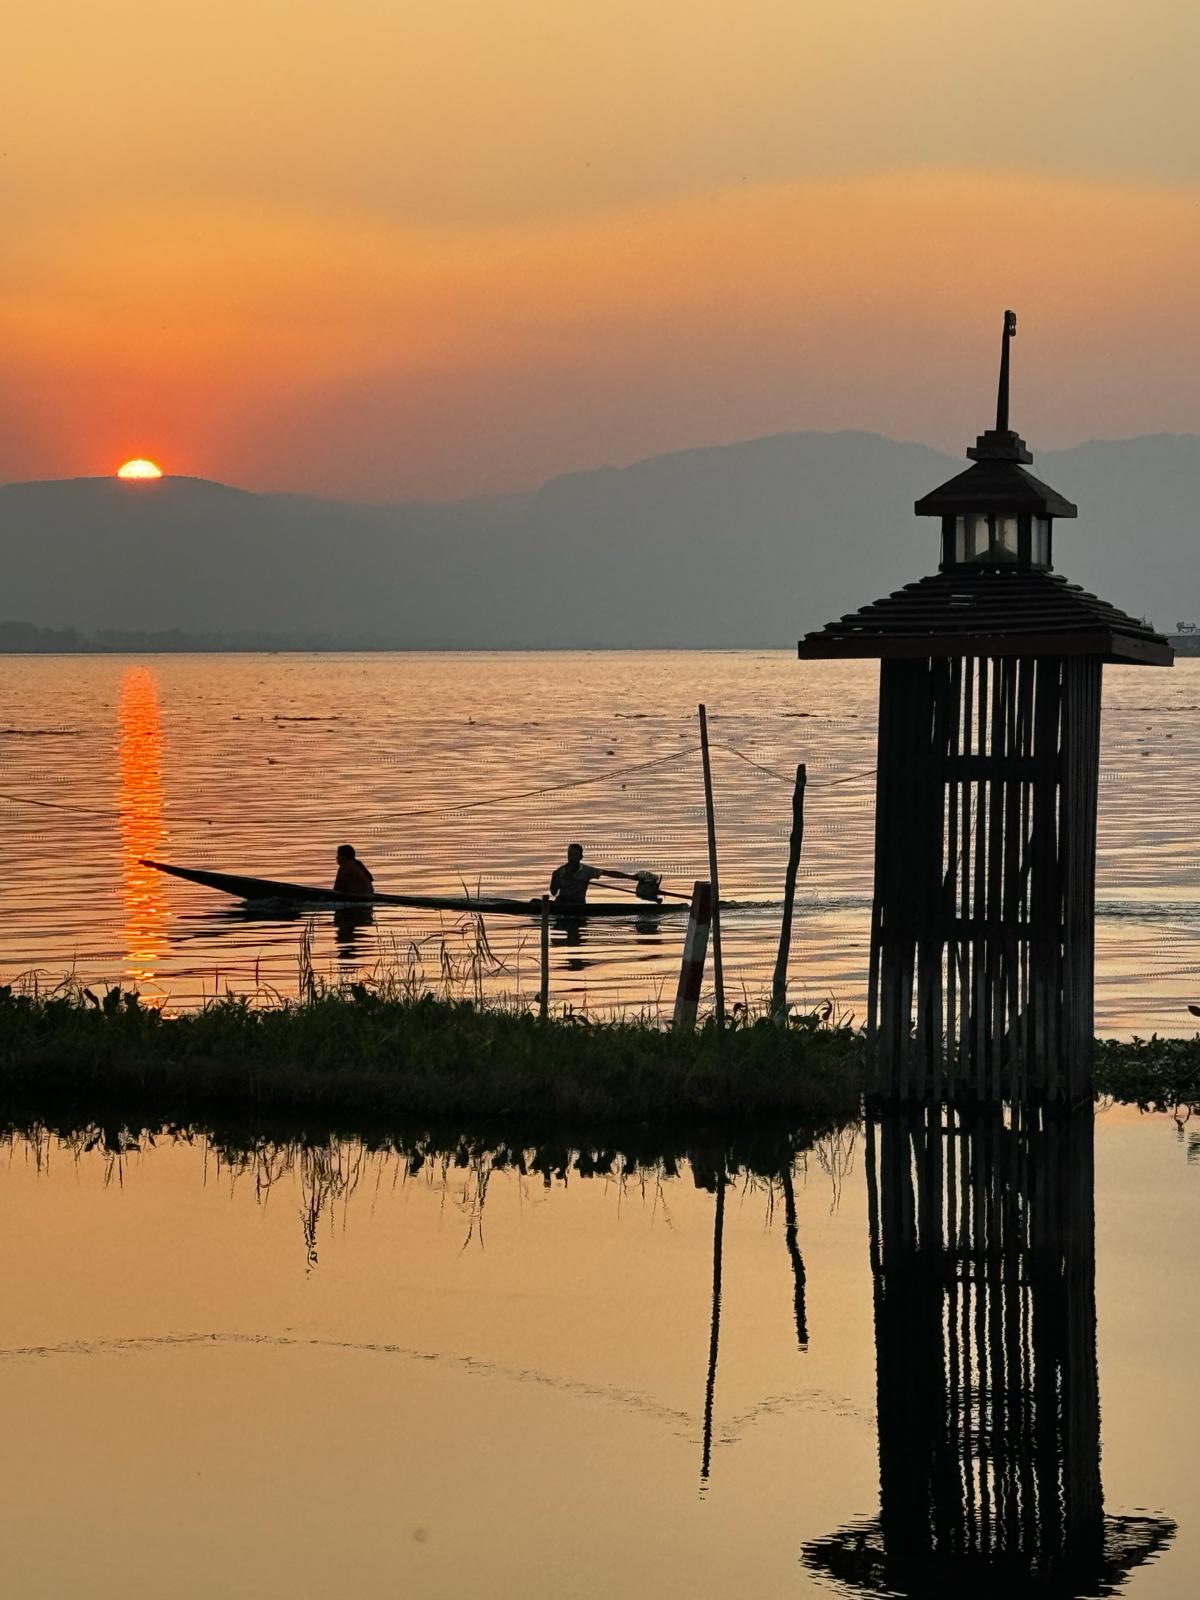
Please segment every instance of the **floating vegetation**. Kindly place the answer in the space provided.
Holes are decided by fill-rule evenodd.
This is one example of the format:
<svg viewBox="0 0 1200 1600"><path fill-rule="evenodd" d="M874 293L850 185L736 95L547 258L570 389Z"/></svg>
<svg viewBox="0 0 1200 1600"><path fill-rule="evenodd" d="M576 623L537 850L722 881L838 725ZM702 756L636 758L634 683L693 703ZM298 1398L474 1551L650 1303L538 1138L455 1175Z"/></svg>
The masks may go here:
<svg viewBox="0 0 1200 1600"><path fill-rule="evenodd" d="M348 1116L352 1119L520 1117L561 1125L742 1126L779 1119L821 1126L857 1119L863 1086L861 1038L848 1026L832 1026L820 1016L798 1018L786 1031L743 1013L738 1026L721 1033L712 1023L691 1034L670 1033L651 1015L598 1022L567 1008L542 1022L522 1005L494 1005L408 985L404 979L325 990L310 976L299 1001L264 1007L230 994L191 1012L166 1016L131 991L114 988L101 995L71 983L55 991L0 989L0 1099L28 1105L67 1101L99 1108L120 1101L176 1107L247 1106Z"/></svg>
<svg viewBox="0 0 1200 1600"><path fill-rule="evenodd" d="M415 1117L446 1123L466 1118L517 1119L564 1128L706 1129L825 1128L857 1122L867 1081L862 1032L830 1003L777 1028L762 1011L740 1001L723 1033L711 1020L691 1034L670 1031L654 1011L595 1018L566 1006L541 1021L522 999L485 1003L481 978L495 960L482 933L465 955L454 957L444 944L434 972L426 972L413 946L406 962L367 981L329 987L318 978L302 941L300 999L287 1002L274 993L217 996L196 1010L169 1015L134 991L115 987L99 993L73 980L47 990L35 975L23 985L0 986L0 1106L36 1111L64 1104L100 1117L111 1106L184 1116L201 1106L333 1119L358 1129ZM1095 1077L1096 1096L1186 1118L1200 1106L1200 1039L1097 1041Z"/></svg>

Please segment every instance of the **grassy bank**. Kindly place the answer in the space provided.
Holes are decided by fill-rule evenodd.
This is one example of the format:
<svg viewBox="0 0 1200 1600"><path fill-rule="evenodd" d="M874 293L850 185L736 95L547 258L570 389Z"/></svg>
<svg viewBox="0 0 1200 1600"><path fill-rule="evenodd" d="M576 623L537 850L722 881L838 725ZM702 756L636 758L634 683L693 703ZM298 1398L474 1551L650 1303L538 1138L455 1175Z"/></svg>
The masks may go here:
<svg viewBox="0 0 1200 1600"><path fill-rule="evenodd" d="M622 1123L708 1124L779 1119L825 1125L856 1117L862 1088L861 1047L856 1033L808 1021L783 1032L763 1022L718 1035L712 1025L684 1037L669 1034L649 1020L591 1022L568 1016L541 1022L527 1013L430 996L383 997L358 988L266 1010L231 997L183 1015L165 1017L118 990L95 1002L82 990L44 998L0 989L0 1097L11 1103L49 1099L101 1105L108 1099L188 1106L259 1107L304 1114L443 1120L513 1117L563 1125Z"/></svg>
<svg viewBox="0 0 1200 1600"><path fill-rule="evenodd" d="M265 1009L230 997L190 1013L168 1017L115 989L101 998L75 987L47 996L0 988L0 1101L10 1105L161 1106L178 1115L209 1107L361 1122L514 1118L557 1126L743 1126L773 1122L822 1128L855 1119L866 1082L860 1033L806 1016L782 1031L762 1019L718 1033L711 1024L690 1035L673 1035L651 1019L593 1022L569 1014L541 1022L527 1012L423 994L382 995L357 985L345 992L315 994L306 1001ZM1188 1040L1101 1041L1097 1049L1097 1094L1148 1109L1184 1111L1200 1106L1200 1035Z"/></svg>

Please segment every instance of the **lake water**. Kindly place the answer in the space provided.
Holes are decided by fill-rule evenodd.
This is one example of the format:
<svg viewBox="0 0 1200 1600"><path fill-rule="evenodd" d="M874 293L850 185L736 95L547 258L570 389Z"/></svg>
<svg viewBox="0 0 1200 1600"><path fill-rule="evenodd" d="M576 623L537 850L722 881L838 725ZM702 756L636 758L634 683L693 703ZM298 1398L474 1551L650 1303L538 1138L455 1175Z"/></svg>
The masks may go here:
<svg viewBox="0 0 1200 1600"><path fill-rule="evenodd" d="M998 1123L944 1142L955 1222L938 1257L938 1207L918 1198L922 1249L915 1252L901 1192L917 1169L894 1157L911 1124L845 1132L781 1162L747 1170L714 1151L621 1153L420 1140L380 1151L351 1140L302 1145L204 1136L15 1132L0 1153L0 1408L0 1509L6 1592L23 1600L254 1597L610 1596L614 1591L708 1600L845 1593L1191 1596L1200 1586L1200 1496L1192 1383L1200 1278L1194 1243L1200 1147L1168 1120L1118 1111L1096 1118L1094 1300L1090 1116L1018 1149ZM1008 1582L984 1591L977 1566L952 1551L991 1542L1011 1555ZM999 1179L1024 1219L1004 1240L984 1199ZM928 1565L911 1553L929 1527L942 1553Z"/></svg>
<svg viewBox="0 0 1200 1600"><path fill-rule="evenodd" d="M294 993L306 934L319 976L330 979L419 966L436 981L447 963L462 979L472 959L474 929L452 916L380 910L371 926L339 931L328 914L309 923L248 916L234 902L137 867L141 855L300 882L331 882L335 844L353 841L385 890L535 895L576 837L594 862L662 871L681 890L707 873L696 703L705 700L711 714L720 859L728 990L757 1000L770 988L796 762L808 763L806 827L793 955L793 998L863 1015L871 876L876 670L873 665L798 664L789 653L570 653L6 658L0 725L0 830L5 862L0 978L130 983L172 1005L230 990L263 996ZM1197 775L1200 770L1200 660L1181 660L1172 672L1111 668L1106 671L1098 866L1097 1020L1107 1034L1191 1032L1185 1003L1200 998ZM553 931L552 1000L593 1011L671 1004L684 930L622 921ZM491 994L536 992L536 931L530 923L494 917L486 925L492 955L474 968Z"/></svg>
<svg viewBox="0 0 1200 1600"><path fill-rule="evenodd" d="M1194 1241L1200 1140L1170 1120L1108 1110L1064 1123L903 1121L744 1151L547 1145L485 1136L304 1140L226 1130L13 1129L0 1152L0 1406L0 1515L8 1590L23 1597L306 1596L610 1595L616 1587L699 1600L736 1595L1192 1595L1200 1584L1200 1501L1189 1385L1200 1288ZM711 709L729 988L761 996L774 959L794 763L810 769L793 969L795 997L862 1013L872 850L875 671L762 653L9 658L0 728L0 835L7 846L0 980L122 982L177 1007L229 989L264 999L296 992L302 944L325 979L420 968L429 983L478 981L492 995L533 993L532 927L489 918L486 954L458 918L389 909L363 928L259 916L137 866L140 855L302 881L328 882L336 842L355 842L385 889L536 893L572 837L608 865L656 868L682 889L707 872L695 702ZM1185 1003L1198 995L1195 776L1200 748L1200 660L1173 671L1107 673L1101 783L1097 1012L1105 1032L1191 1032ZM683 927L630 920L554 931L552 997L597 1012L670 1003Z"/></svg>

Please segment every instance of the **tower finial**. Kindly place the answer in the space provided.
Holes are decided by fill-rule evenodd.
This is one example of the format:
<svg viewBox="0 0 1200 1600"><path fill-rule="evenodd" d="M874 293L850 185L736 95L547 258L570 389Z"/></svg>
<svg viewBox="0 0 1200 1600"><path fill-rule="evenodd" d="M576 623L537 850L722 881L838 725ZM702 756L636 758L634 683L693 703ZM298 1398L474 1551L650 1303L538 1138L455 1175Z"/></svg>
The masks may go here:
<svg viewBox="0 0 1200 1600"><path fill-rule="evenodd" d="M1006 309L1004 313L1004 319L996 417L996 432L1009 432L1009 348L1011 339L1016 336L1016 315L1014 311Z"/></svg>
<svg viewBox="0 0 1200 1600"><path fill-rule="evenodd" d="M973 446L966 451L967 458L976 461L986 460L1009 461L1027 465L1033 459L1023 440L1009 426L1009 390L1010 342L1016 332L1016 312L1005 309L1004 317L995 428L980 435Z"/></svg>

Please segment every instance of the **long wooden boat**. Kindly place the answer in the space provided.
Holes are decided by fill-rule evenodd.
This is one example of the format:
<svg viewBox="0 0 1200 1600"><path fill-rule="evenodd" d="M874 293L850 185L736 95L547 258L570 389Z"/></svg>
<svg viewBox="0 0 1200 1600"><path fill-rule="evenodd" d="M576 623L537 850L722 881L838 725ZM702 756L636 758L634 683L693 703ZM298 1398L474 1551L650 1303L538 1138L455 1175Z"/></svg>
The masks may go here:
<svg viewBox="0 0 1200 1600"><path fill-rule="evenodd" d="M320 906L395 906L465 913L540 916L541 902L537 899L520 900L497 897L439 896L378 893L368 896L348 896L323 887L310 886L178 866L143 858L140 864L172 876L251 902L274 902ZM688 906L683 902L651 902L631 896L617 902L594 901L575 906L550 905L552 917L575 919L594 917L641 916L687 912Z"/></svg>

